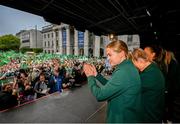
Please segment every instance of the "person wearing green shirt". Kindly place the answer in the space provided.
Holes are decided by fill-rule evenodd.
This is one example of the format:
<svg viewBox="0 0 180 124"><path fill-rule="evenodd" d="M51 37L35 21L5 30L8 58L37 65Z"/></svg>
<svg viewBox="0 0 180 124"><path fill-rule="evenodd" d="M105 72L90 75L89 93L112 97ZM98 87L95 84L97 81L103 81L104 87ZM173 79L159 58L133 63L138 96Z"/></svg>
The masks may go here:
<svg viewBox="0 0 180 124"><path fill-rule="evenodd" d="M148 59L147 55L143 49L137 48L132 52L132 60L135 66L139 69L140 73L141 82L142 88L142 101L144 113L144 122L147 123L162 123L164 110L165 110L164 102L165 96L165 80L163 75L161 71L157 65L149 60Z"/></svg>
<svg viewBox="0 0 180 124"><path fill-rule="evenodd" d="M88 84L90 88L92 93L96 98L99 101L107 101L107 111L106 122L111 123L135 123L142 122L142 116L141 111L142 113L141 94L141 84L140 77L138 71L131 61L127 59L128 51L127 45L122 41L118 40L117 40L110 42L106 47L106 51L109 62L110 63L112 67L116 67L110 79L108 80L101 75L96 73L97 72L94 65L88 64L84 64L84 71L86 75L88 78ZM103 85L100 86L97 84L96 79Z"/></svg>

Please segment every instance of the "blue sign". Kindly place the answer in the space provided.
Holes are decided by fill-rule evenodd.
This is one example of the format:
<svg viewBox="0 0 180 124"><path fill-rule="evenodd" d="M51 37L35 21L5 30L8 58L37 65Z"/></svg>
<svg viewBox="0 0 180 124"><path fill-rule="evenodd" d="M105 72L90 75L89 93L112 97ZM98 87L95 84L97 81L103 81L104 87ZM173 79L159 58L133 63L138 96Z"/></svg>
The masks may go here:
<svg viewBox="0 0 180 124"><path fill-rule="evenodd" d="M65 48L66 48L66 30L62 30L62 47Z"/></svg>
<svg viewBox="0 0 180 124"><path fill-rule="evenodd" d="M84 48L84 32L82 32L78 31L78 48Z"/></svg>

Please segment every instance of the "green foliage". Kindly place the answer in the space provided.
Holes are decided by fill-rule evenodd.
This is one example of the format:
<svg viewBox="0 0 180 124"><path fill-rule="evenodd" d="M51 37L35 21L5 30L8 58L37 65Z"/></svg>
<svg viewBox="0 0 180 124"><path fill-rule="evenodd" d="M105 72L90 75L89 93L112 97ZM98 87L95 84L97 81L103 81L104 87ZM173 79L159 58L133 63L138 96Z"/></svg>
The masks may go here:
<svg viewBox="0 0 180 124"><path fill-rule="evenodd" d="M20 44L20 39L15 36L14 36L10 34L11 35L8 35L0 36L0 50L4 51L11 50L19 50Z"/></svg>
<svg viewBox="0 0 180 124"><path fill-rule="evenodd" d="M32 48L23 47L19 50L23 53L30 52L40 53L44 51L43 50L42 48Z"/></svg>
<svg viewBox="0 0 180 124"><path fill-rule="evenodd" d="M20 47L20 52L25 53L28 51L33 51L32 48L22 47L21 49Z"/></svg>
<svg viewBox="0 0 180 124"><path fill-rule="evenodd" d="M38 53L44 52L43 51L43 49L41 48L33 48L33 52Z"/></svg>

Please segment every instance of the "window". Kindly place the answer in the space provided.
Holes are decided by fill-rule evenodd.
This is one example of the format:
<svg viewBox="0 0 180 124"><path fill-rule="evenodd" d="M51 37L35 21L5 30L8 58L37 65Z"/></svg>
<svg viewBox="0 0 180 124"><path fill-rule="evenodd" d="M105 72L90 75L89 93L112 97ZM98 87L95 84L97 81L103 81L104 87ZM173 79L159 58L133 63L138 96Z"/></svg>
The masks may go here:
<svg viewBox="0 0 180 124"><path fill-rule="evenodd" d="M58 40L56 40L56 46L58 46Z"/></svg>
<svg viewBox="0 0 180 124"><path fill-rule="evenodd" d="M127 43L132 43L133 39L133 35L128 35L127 39Z"/></svg>
<svg viewBox="0 0 180 124"><path fill-rule="evenodd" d="M48 33L48 39L50 37Z"/></svg>
<svg viewBox="0 0 180 124"><path fill-rule="evenodd" d="M46 34L44 34L44 39L46 39Z"/></svg>
<svg viewBox="0 0 180 124"><path fill-rule="evenodd" d="M31 42L29 40L23 40L22 43L24 43Z"/></svg>
<svg viewBox="0 0 180 124"><path fill-rule="evenodd" d="M58 37L58 32L56 32L56 37Z"/></svg>
<svg viewBox="0 0 180 124"><path fill-rule="evenodd" d="M49 40L48 42L48 48L50 45Z"/></svg>

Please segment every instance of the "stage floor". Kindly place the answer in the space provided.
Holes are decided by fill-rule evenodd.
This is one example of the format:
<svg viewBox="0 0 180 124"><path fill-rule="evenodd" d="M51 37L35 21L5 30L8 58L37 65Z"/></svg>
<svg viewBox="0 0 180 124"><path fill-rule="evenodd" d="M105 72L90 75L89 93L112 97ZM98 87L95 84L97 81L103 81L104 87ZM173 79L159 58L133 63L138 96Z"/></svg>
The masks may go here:
<svg viewBox="0 0 180 124"><path fill-rule="evenodd" d="M10 110L3 112L0 113L0 123L87 123L85 122L92 123L104 123L105 121L106 102L97 102L94 96L92 96L87 84L86 84L82 86L82 87L71 90L64 91L61 94L57 93L53 94L37 100L32 103L23 105L23 106L10 109Z"/></svg>

